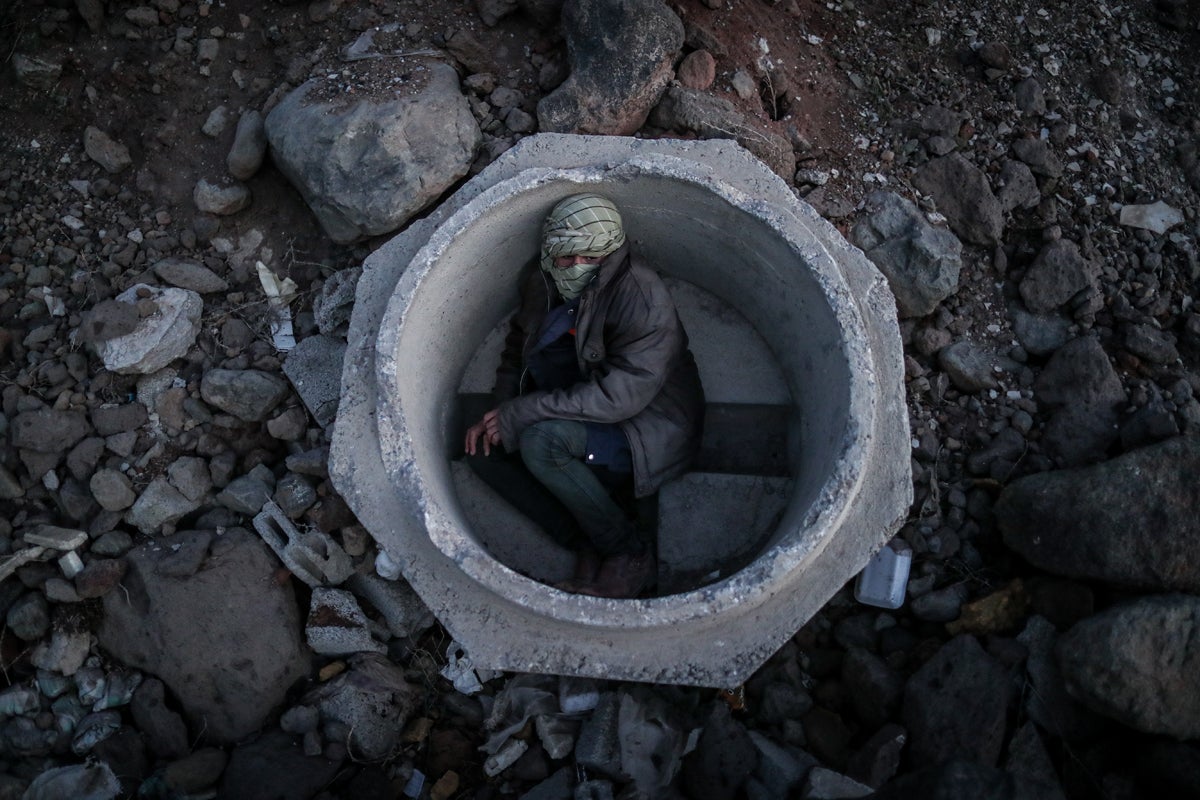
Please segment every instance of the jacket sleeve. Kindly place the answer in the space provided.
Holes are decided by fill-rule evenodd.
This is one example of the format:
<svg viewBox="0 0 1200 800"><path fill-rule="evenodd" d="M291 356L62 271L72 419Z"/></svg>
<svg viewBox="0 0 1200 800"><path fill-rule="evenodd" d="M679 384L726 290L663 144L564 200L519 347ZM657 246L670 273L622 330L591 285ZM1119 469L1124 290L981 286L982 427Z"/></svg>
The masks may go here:
<svg viewBox="0 0 1200 800"><path fill-rule="evenodd" d="M583 356L591 376L568 388L551 392L537 391L501 403L499 417L502 442L507 450L519 448L520 436L528 426L545 419L564 419L589 422L614 423L630 419L643 410L659 393L683 350L683 337L674 306L664 288L659 291L638 291L620 301L612 302L605 320L602 343L585 342Z"/></svg>

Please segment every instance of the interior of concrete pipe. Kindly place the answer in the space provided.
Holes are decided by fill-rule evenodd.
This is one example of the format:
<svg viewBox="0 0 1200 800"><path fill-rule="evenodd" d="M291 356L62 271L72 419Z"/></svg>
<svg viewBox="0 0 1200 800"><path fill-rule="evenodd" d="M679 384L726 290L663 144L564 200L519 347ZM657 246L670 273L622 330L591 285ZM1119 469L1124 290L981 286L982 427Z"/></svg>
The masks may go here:
<svg viewBox="0 0 1200 800"><path fill-rule="evenodd" d="M508 538L500 547L480 531L499 499L485 499L483 514L460 496L464 466L451 458L461 450L461 394L489 390L498 355L495 343L517 303L517 287L523 270L538 251L541 220L558 199L581 190L602 191L620 206L633 247L669 280L687 322L679 297L689 293L699 311L749 331L759 348L728 353L720 330L701 321L690 330L709 404L760 399L745 381L760 382L767 402L786 406L786 447L787 497L764 530L738 533L754 539L755 551L738 561L739 569L770 548L799 544L814 532L810 510L836 470L849 436L852 379L846 347L846 320L838 317L827 295L828 289L801 247L754 213L718 196L704 186L666 176L649 174L595 186L555 180L527 188L516 203L510 198L467 220L437 252L427 254L428 266L410 300L392 362L400 377L392 384L410 430L430 433L414 437L412 454L430 502L450 521L449 530L429 533L446 554L460 553L465 543L480 546L501 563L539 581L550 582L569 566L569 554L557 553L546 537ZM683 592L703 581L697 581L670 589ZM744 363L747 358L771 363Z"/></svg>

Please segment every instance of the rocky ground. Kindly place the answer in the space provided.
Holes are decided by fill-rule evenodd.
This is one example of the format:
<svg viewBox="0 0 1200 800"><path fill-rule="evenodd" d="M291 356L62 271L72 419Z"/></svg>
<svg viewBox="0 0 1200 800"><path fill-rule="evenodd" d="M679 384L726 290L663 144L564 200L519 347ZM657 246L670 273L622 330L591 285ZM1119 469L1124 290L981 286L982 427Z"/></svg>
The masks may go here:
<svg viewBox="0 0 1200 800"><path fill-rule="evenodd" d="M6 617L0 644L0 797L690 797L1193 797L1200 793L1200 526L1200 332L1198 6L1185 0L1135 0L1123 4L886 2L626 0L622 14L610 0L437 2L29 2L0 8L0 386L0 609ZM739 139L866 252L894 286L905 344L916 500L900 536L914 554L905 606L889 612L857 604L848 586L746 684L729 692L476 672L404 584L375 576L373 544L326 479L325 458L337 395L328 373L352 303L354 267L382 241L526 134L548 131ZM289 541L346 553L315 564L280 559ZM249 521L265 507L277 516L262 536ZM279 337L285 307L298 345Z"/></svg>

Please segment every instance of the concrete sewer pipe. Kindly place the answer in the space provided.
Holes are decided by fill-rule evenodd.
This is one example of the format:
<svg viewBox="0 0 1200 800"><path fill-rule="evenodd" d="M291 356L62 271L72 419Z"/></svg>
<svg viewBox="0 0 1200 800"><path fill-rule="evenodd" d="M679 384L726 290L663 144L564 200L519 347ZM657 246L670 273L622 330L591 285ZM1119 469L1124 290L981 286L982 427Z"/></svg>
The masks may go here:
<svg viewBox="0 0 1200 800"><path fill-rule="evenodd" d="M912 501L909 434L904 393L902 351L893 296L879 271L762 163L732 141L683 141L540 134L522 140L442 204L368 257L358 286L329 465L333 483L404 576L478 666L506 670L730 688L743 682L829 600L900 527ZM733 568L651 599L611 600L564 593L547 584L553 565L566 557L536 534L506 542L483 535L478 508L470 514L454 449L461 449L461 395L516 304L519 272L537 252L541 221L557 199L581 191L603 192L621 208L632 245L679 290L710 299L751 327L770 372L779 374L786 408L786 492L763 534ZM710 404L749 365L693 329L686 316ZM736 528L719 532L725 541L743 534Z"/></svg>

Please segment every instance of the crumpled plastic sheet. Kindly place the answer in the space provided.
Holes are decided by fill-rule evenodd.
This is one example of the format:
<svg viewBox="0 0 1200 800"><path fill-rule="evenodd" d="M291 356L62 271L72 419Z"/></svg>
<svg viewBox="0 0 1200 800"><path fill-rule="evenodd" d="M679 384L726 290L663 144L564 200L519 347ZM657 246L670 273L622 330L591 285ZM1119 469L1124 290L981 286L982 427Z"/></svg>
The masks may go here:
<svg viewBox="0 0 1200 800"><path fill-rule="evenodd" d="M542 715L553 715L558 713L557 678L550 676L526 674L516 676L496 695L491 714L485 722L485 727L494 732L479 749L491 755L498 752L508 739L523 728L531 717Z"/></svg>
<svg viewBox="0 0 1200 800"><path fill-rule="evenodd" d="M492 679L497 674L493 671L484 669L476 669L472 660L461 645L452 641L446 650L447 664L441 671L441 675L452 682L456 690L465 695L473 695L482 690L482 683Z"/></svg>
<svg viewBox="0 0 1200 800"><path fill-rule="evenodd" d="M621 694L620 699L617 734L619 742L622 770L633 782L636 788L649 797L660 797L678 772L684 756L693 742L685 730L685 722L664 698L648 690L638 687Z"/></svg>

